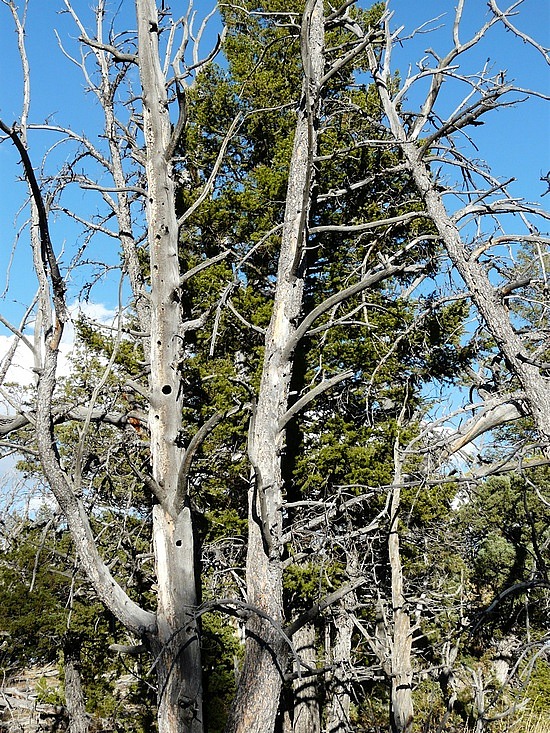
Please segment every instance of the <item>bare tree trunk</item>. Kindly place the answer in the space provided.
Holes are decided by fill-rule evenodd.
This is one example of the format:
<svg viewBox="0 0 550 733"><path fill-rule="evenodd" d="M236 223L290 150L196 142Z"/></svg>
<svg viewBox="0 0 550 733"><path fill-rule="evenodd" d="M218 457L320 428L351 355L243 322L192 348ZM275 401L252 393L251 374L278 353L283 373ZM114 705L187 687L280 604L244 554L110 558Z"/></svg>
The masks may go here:
<svg viewBox="0 0 550 733"><path fill-rule="evenodd" d="M175 207L175 189L170 151L171 131L165 79L160 63L158 46L159 22L155 0L136 0L139 66L143 98L143 118L146 154L145 164L148 190L147 212L151 279L151 327L149 419L152 469L158 503L153 512L153 530L158 590L157 635L151 640L158 677L158 733L200 733L203 729L202 702L202 676L199 625L193 613L197 603L192 516L180 477L185 454L180 438L182 429L183 393L178 365L181 359L182 342L184 337L183 318L179 295L180 283L178 224Z"/></svg>
<svg viewBox="0 0 550 733"><path fill-rule="evenodd" d="M397 444L395 450L395 463L394 484L390 512L390 530L388 540L388 550L391 574L393 625L393 636L391 650L391 685L390 718L392 733L411 733L413 721L412 682L413 673L411 656L412 646L412 633L409 613L407 609L403 589L403 574L400 551L399 522L401 467Z"/></svg>
<svg viewBox="0 0 550 733"><path fill-rule="evenodd" d="M344 596L339 603L333 622L335 629L335 641L327 657L327 661L333 669L328 680L328 709L325 732L330 733L344 733L352 730L350 722L350 671L352 667L352 640L354 625L352 614L352 608L357 604L357 597L355 592L350 592ZM358 578L359 561L356 547L352 546L347 549L346 572L351 581Z"/></svg>
<svg viewBox="0 0 550 733"><path fill-rule="evenodd" d="M457 225L452 217L448 215L427 167L416 144L409 143L402 147L411 167L415 182L423 196L427 211L431 215L451 259L467 286L472 300L479 311L507 363L520 382L533 419L546 445L550 445L550 396L546 379L542 377L538 366L530 362L530 358L521 339L513 328L508 310L500 293L493 287L485 270L476 257L471 257L466 251Z"/></svg>
<svg viewBox="0 0 550 733"><path fill-rule="evenodd" d="M472 252L465 245L461 235L460 225L468 215L476 214L476 206L467 206L451 215L446 210L441 193L426 160L430 144L445 136L445 126L436 131L425 144L419 145L419 135L437 100L446 74L440 72L432 76L430 90L411 133L407 131L390 92L389 57L382 69L372 47L369 51L369 63L392 134L401 149L415 184L422 196L426 210L433 222L454 266L466 284L471 298L505 359L508 367L519 381L524 392L526 404L543 441L546 451L550 450L550 394L547 381L513 326L512 319L502 293L492 285L488 272L479 260L485 248ZM510 90L502 83L497 83L474 104L468 107L475 120L491 109L498 108L500 97ZM497 20L493 17L473 39L461 46L458 31L454 37L454 47L444 59L440 59L440 69L452 64L458 56L478 41ZM462 14L462 3L457 9L455 24L457 30ZM478 201L483 201L487 214L492 210L483 195ZM456 130L467 121L459 118L455 123ZM510 212L521 212L521 207L510 206ZM389 42L389 29L386 21L386 38ZM505 419L511 419L507 411Z"/></svg>
<svg viewBox="0 0 550 733"><path fill-rule="evenodd" d="M80 638L76 634L68 632L65 637L63 646L64 660L65 694L66 705L69 719L69 733L89 733L89 723L85 703L85 698L80 675L81 645Z"/></svg>
<svg viewBox="0 0 550 733"><path fill-rule="evenodd" d="M342 601L335 617L334 623L336 631L335 641L333 646L330 661L334 668L330 678L329 691L330 697L326 728L326 733L344 733L351 730L349 718L350 708L349 677L352 643L353 621L346 608L346 602Z"/></svg>
<svg viewBox="0 0 550 733"><path fill-rule="evenodd" d="M142 90L150 270L150 295L146 298L136 249L132 247L130 209L124 190L122 165L114 137L117 130L113 115L109 70L104 51L113 48L102 44L103 2L97 8L98 28L96 40L84 39L97 50L102 82L98 97L105 102L105 124L113 161L107 165L120 191L117 215L126 263L142 328L148 337L150 373L148 397L152 476L147 482L157 501L153 514L153 525L158 591L157 614L147 612L130 599L101 558L79 490L78 459L74 477L63 469L54 432L53 400L59 346L68 312L65 300L65 286L50 237L46 207L26 147L25 135L28 94L28 75L21 23L17 24L25 77L25 106L23 118L23 134L0 121L0 129L12 139L22 159L33 200L32 246L39 291L35 361L37 376L36 445L45 476L67 520L85 573L103 602L130 631L147 639L155 658L154 663L158 679L158 733L202 733L202 678L199 627L195 612L197 601L193 525L182 476L185 454L181 439L183 389L178 368L185 330L179 296L180 278L175 190L171 160L174 144L168 110L166 83L160 64L158 44L159 26L155 0L135 0L138 25L138 56L130 56L139 67ZM76 700L78 682L69 658L69 679L72 683L72 699ZM84 30L68 1L66 5L85 37ZM93 156L102 158L92 146L86 146Z"/></svg>
<svg viewBox="0 0 550 733"><path fill-rule="evenodd" d="M316 675L309 674L307 667L315 669L317 660L315 627L312 623L303 625L293 636L293 643L296 651L301 661L307 668L301 667L302 676L293 681L294 703L292 733L320 733L320 709L318 693L318 680Z"/></svg>
<svg viewBox="0 0 550 733"><path fill-rule="evenodd" d="M273 312L266 336L263 371L255 413L251 421L249 439L249 456L254 472L254 481L249 492L249 528L246 572L249 603L262 612L253 616L247 627L246 653L237 693L226 729L227 733L270 733L274 729L288 654L287 644L282 634L283 613L281 547L282 525L282 490L281 457L285 439L284 417L288 407L289 388L292 374L292 338L301 312L304 280L302 260L306 238L313 176L313 157L317 146L316 117L323 69L324 24L322 0L307 0L302 23L302 51L305 81L295 134L290 169Z"/></svg>
<svg viewBox="0 0 550 733"><path fill-rule="evenodd" d="M158 590L157 623L158 631L151 644L155 659L158 689L158 711L157 716L159 732L176 733L198 733L203 729L202 706L202 676L199 627L194 613L197 603L194 570L191 520L189 508L184 508L175 520L158 504L153 511L153 532Z"/></svg>

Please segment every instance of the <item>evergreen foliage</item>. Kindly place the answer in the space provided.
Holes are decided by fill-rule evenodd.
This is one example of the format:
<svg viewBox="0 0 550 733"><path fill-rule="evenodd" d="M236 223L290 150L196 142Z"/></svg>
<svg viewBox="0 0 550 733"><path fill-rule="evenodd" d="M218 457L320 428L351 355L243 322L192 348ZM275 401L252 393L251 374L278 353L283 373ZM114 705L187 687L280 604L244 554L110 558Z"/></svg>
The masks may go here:
<svg viewBox="0 0 550 733"><path fill-rule="evenodd" d="M353 587L322 614L313 615L319 701L326 719L333 698L338 665L349 673L345 681L352 698L350 721L355 730L382 730L387 725L392 673L390 628L396 617L389 537L399 531L405 605L413 624L415 731L446 730L445 725L473 725L481 714L470 678L483 681L494 715L528 694L533 712L547 714L548 662L542 651L531 664L520 656L528 644L548 644L548 538L547 467L458 484L448 463L434 480L422 436L434 405L427 392L442 385L459 389L497 350L482 328L472 339L467 326L471 305L462 293L450 298L443 282L444 248L398 145L390 144L380 97L366 79L367 58L364 52L332 77L324 93L307 250L303 319L402 251L401 271L324 309L295 348L290 407L327 379L350 374L290 417L284 452L284 616L288 626L348 582ZM304 2L243 0L220 8L227 31L222 62L206 65L186 94L187 124L177 149L178 212L186 218L178 245L182 273L216 258L181 287L181 306L187 319L200 325L185 335L184 359L175 366L183 383L183 427L176 439L188 449L189 506L196 528L207 733L222 732L234 697L243 650L240 638L246 609L245 561L250 484L249 431L261 377L265 332L271 317L296 115L303 82L299 27ZM55 429L62 460L69 465L76 454L80 493L104 558L130 597L147 610L154 609L155 587L151 535L153 497L148 489L147 364L133 314L126 317L117 335L83 319L79 321L71 376L58 385L59 398L72 405L89 404L118 420L91 422L84 438L77 423L59 421ZM116 681L128 669L123 657L104 655L110 644L130 641L81 576L66 527L51 515L27 518L6 544L0 564L2 671L7 675L28 665L60 661L59 649L68 630L81 636L83 676L90 712L127 732L152 730L150 680L141 657L131 665L137 681L122 704L116 697ZM327 32L327 63L336 61L355 42L350 31L336 25ZM187 217L214 170L225 135L237 116L241 120L230 140L211 194ZM32 430L26 427L18 435L30 451L19 466L29 481L42 473L32 454ZM386 5L376 2L368 11L352 6L350 15L364 26L379 27ZM354 617L347 659L333 658L340 641L339 613ZM513 690L493 671L504 642ZM354 231L350 227L405 215L414 215L393 225ZM541 315L536 308L522 308L517 315L528 324ZM500 429L504 442L531 423ZM292 699L295 680L286 679L284 694ZM229 598L235 602L236 620L221 601ZM269 13L284 13L285 22L272 22ZM506 386L516 386L505 365ZM397 472L396 453L407 456Z"/></svg>

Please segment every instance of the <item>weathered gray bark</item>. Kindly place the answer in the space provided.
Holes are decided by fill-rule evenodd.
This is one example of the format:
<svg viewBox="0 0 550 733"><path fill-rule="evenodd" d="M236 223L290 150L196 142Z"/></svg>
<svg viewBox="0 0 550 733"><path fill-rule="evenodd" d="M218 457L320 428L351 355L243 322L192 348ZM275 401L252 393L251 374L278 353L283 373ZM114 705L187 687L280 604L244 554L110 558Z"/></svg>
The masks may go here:
<svg viewBox="0 0 550 733"><path fill-rule="evenodd" d="M191 515L180 476L186 450L180 444L182 393L178 366L184 333L183 318L178 296L181 279L178 254L178 230L171 156L173 149L165 80L158 56L158 16L154 0L136 0L139 55L133 58L139 67L143 96L143 124L148 201L147 212L151 279L150 296L145 298L135 243L130 236L131 222L129 205L123 189L116 210L126 264L141 325L150 343L149 411L152 475L150 486L158 502L152 513L159 603L155 614L138 607L115 580L99 553L88 517L78 492L79 476L66 474L56 447L53 400L59 346L67 316L64 284L49 235L47 212L21 133L0 123L3 131L10 136L22 157L33 200L34 223L32 233L34 264L39 284L36 360L37 396L35 416L37 449L44 474L65 516L81 560L82 568L103 602L120 621L136 635L146 639L153 654L158 683L158 733L202 733L202 694L199 628L194 612L197 602L194 555L194 542ZM112 159L106 164L118 188L124 189L124 179L116 136L108 69L104 66L105 56L99 30L97 39L88 43L99 47L97 55L103 85L98 91L99 100L105 99L105 121ZM103 21L102 4L97 11L99 29Z"/></svg>
<svg viewBox="0 0 550 733"><path fill-rule="evenodd" d="M88 733L89 729L89 720L86 711L85 698L82 684L80 671L81 661L81 645L80 640L77 635L70 632L65 637L63 648L64 659L65 697L67 710L69 718L69 733Z"/></svg>
<svg viewBox="0 0 550 733"><path fill-rule="evenodd" d="M440 129L433 133L423 145L418 142L423 125L431 114L446 75L442 73L434 73L426 100L411 132L406 129L390 92L391 82L388 56L382 69L373 48L369 52L370 67L392 135L401 149L415 184L422 197L426 210L433 222L452 262L468 289L471 299L494 339L509 368L519 381L525 396L525 403L540 434L546 450L550 450L550 400L549 379L542 375L540 367L533 363L525 346L512 324L511 316L502 293L491 284L488 272L479 260L483 247L477 254L469 251L462 238L459 226L460 219L469 214L490 213L491 205L485 204L479 208L467 206L462 211L451 215L445 208L442 195L426 161L429 145L434 143L453 129L453 125L442 124ZM495 83L489 91L484 93L477 103L469 106L472 111L462 119L458 116L453 124L456 130L500 105L500 99L509 89L504 85ZM455 21L454 48L438 63L441 70L453 62L459 55L478 43L490 26L498 20L496 15L467 42L462 45L458 39L458 28L462 11L460 5ZM509 201L509 211L521 212L522 206ZM385 37L391 47L388 27Z"/></svg>
<svg viewBox="0 0 550 733"><path fill-rule="evenodd" d="M0 121L0 129L9 135L21 156L36 212L36 221L32 237L34 267L39 283L39 321L44 339L40 349L35 352L37 379L35 420L35 435L38 454L44 474L66 518L82 563L83 569L106 605L128 629L141 635L156 628L154 615L145 611L132 601L116 581L100 557L83 503L73 490L70 479L63 470L57 449L54 431L54 418L53 395L56 382L56 372L59 346L68 315L65 300L65 287L57 262L50 237L47 213L25 144L17 130L10 128Z"/></svg>
<svg viewBox="0 0 550 733"><path fill-rule="evenodd" d="M316 675L308 673L308 668L315 669L317 662L316 640L315 627L311 624L306 624L293 635L293 644L302 664L301 669L302 676L293 681L294 704L293 711L292 733L320 733L320 711L318 679Z"/></svg>
<svg viewBox="0 0 550 733"><path fill-rule="evenodd" d="M131 283L150 372L148 390L152 478L149 483L156 499L153 522L158 598L157 613L146 612L129 598L102 560L75 481L66 474L56 448L54 391L59 343L67 316L63 284L49 238L46 217L30 164L25 165L34 196L32 238L40 301L36 330L37 411L13 418L9 430L35 420L37 447L44 473L66 517L85 572L102 601L127 628L147 641L158 677L159 733L202 733L202 705L200 631L195 614L197 602L193 522L186 490L186 452L182 445L182 383L178 372L186 330L180 306L182 275L179 270L178 233L171 159L175 144L169 118L166 82L158 56L159 18L154 0L136 0L139 38L138 55L119 54L118 61L138 64L142 87L145 172L150 263L150 293L146 293L135 239L131 236L132 220L112 103L113 93L105 61L111 51L103 45L100 31L90 45L96 50L103 85L97 97L105 101L105 131L111 158L110 170L118 198L117 219L126 272ZM289 645L283 634L282 567L282 496L281 455L284 449L286 422L311 399L317 388L289 408L289 391L293 366L293 349L323 311L386 277L413 266L400 265L398 253L381 264L381 269L328 299L300 322L303 287L302 262L307 232L317 139L318 109L323 68L324 21L322 0L308 0L303 17L302 50L305 83L296 125L272 318L266 335L264 368L250 432L249 453L255 479L249 493L249 535L247 565L248 609L258 609L248 623L245 661L227 730L231 733L271 733L275 727L283 676L289 663ZM545 377L530 361L512 327L505 305L476 258L469 256L460 239L457 220L446 213L419 144L402 125L389 93L390 77L378 71L379 44L371 51L374 73L394 136L422 193L428 213L504 356L519 378L526 401L544 438L550 440L550 398ZM386 651L392 651L386 670L392 684L392 729L401 733L409 730L413 712L411 697L411 625L404 598L398 522L399 488L393 491L388 549L392 576L392 613L386 626ZM341 661L340 690L328 721L331 732L349 726L349 697L344 667L351 655L352 617L344 611L338 621L335 655ZM296 681L295 733L318 729L318 710L310 693L313 677ZM513 403L498 412L486 412L460 434L450 450L458 450L465 442L502 421L522 414ZM350 226L356 232L382 225L379 221ZM343 9L341 19L353 33L357 27ZM4 126L2 131L24 145L17 132ZM335 228L326 225L313 230L318 234ZM302 641L298 632L294 639L300 653ZM420 116L429 117L431 100ZM118 421L125 418L112 415L104 420ZM399 220L418 216L410 211ZM91 409L84 420L95 419ZM99 0L98 19L104 11ZM332 384L346 375L326 381Z"/></svg>
<svg viewBox="0 0 550 733"><path fill-rule="evenodd" d="M335 639L331 649L330 663L333 667L329 682L329 707L327 712L326 733L345 733L351 731L350 716L350 686L349 672L351 668L351 659L353 624L353 620L346 607L346 601L342 601L335 615L334 623L335 629Z"/></svg>
<svg viewBox="0 0 550 733"><path fill-rule="evenodd" d="M550 394L548 379L543 377L539 368L529 361L529 355L521 339L513 328L509 312L500 293L491 283L487 272L477 259L467 254L457 225L445 209L441 195L437 190L427 165L423 162L422 153L417 144L407 143L403 146L404 153L410 165L415 182L424 199L425 205L435 224L453 263L468 288L471 298L495 340L497 346L506 359L508 366L517 377L525 394L525 399L535 423L546 445L550 447Z"/></svg>
<svg viewBox="0 0 550 733"><path fill-rule="evenodd" d="M387 542L391 582L391 613L380 595L377 606L375 634L370 641L390 685L390 724L392 733L411 733L414 721L414 712L412 694L413 673L412 654L412 635L411 618L404 594L404 579L400 548L400 536L399 517L402 479L401 462L397 443L394 447L394 472L389 514L390 523Z"/></svg>
<svg viewBox="0 0 550 733"><path fill-rule="evenodd" d="M270 618L254 615L248 624L245 657L235 701L226 728L227 733L270 733L274 728L288 655L287 643L281 633L283 618L281 546L282 526L282 493L281 458L285 436L283 419L288 407L289 389L292 373L292 339L302 307L303 283L302 260L306 238L313 174L313 158L317 144L316 117L323 66L324 28L322 0L307 0L302 23L302 52L305 80L295 133L291 161L273 310L265 341L264 365L256 407L249 434L249 456L254 472L254 481L249 492L249 526L246 575L249 602Z"/></svg>
<svg viewBox="0 0 550 733"><path fill-rule="evenodd" d="M151 646L155 657L158 683L158 730L173 733L197 733L203 729L202 708L202 677L199 628L194 613L197 603L194 569L191 516L188 507L184 508L175 519L158 504L153 511L153 534L158 589L157 614L157 633L151 639Z"/></svg>
<svg viewBox="0 0 550 733"><path fill-rule="evenodd" d="M143 108L143 128L145 140L147 193L147 214L150 260L151 286L149 431L153 481L157 487L158 504L153 511L153 531L158 592L157 629L150 642L156 655L158 681L158 733L200 733L203 728L202 705L202 679L199 628L194 612L197 602L192 517L180 478L185 452L180 440L183 410L183 392L178 366L180 362L183 336L183 315L179 299L180 275L178 244L178 224L175 207L175 192L171 156L171 128L165 78L161 68L158 45L159 20L155 0L135 0L138 26L138 52Z"/></svg>
<svg viewBox="0 0 550 733"><path fill-rule="evenodd" d="M412 660L412 633L409 612L407 608L403 590L403 572L400 551L399 522L400 492L401 474L396 469L390 512L390 530L388 540L388 550L391 574L392 620L391 667L390 681L391 685L390 718L392 733L411 733L413 721L412 682L413 677Z"/></svg>
<svg viewBox="0 0 550 733"><path fill-rule="evenodd" d="M65 299L65 286L50 237L48 214L32 164L27 151L26 139L28 110L30 102L30 80L24 38L24 28L18 17L15 6L11 3L10 8L15 21L23 70L24 100L20 127L11 129L0 120L0 129L11 138L20 155L31 196L31 242L34 268L38 281L38 306L35 326L34 359L36 378L36 404L33 418L37 450L44 474L65 516L81 561L82 569L107 607L127 628L138 636L155 630L155 617L135 604L115 580L99 554L84 505L74 490L71 479L63 469L56 445L54 430L55 419L54 394L59 346L68 314ZM75 698L80 697L75 680Z"/></svg>

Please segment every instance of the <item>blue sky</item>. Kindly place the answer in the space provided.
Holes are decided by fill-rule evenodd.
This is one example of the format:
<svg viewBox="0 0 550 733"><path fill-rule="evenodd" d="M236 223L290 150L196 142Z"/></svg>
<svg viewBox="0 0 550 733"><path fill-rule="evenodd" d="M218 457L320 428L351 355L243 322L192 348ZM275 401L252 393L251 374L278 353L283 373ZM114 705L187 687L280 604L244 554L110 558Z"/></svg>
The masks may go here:
<svg viewBox="0 0 550 733"><path fill-rule="evenodd" d="M69 51L78 55L77 32L70 16L60 13L63 0L30 0L26 39L31 69L32 102L31 121L41 123L47 120L70 127L77 132L86 132L97 141L97 126L102 118L96 102L85 90L81 72L62 55L54 30L56 30ZM550 170L550 104L538 98L516 108L492 113L484 126L473 131L480 158L488 161L495 175L501 179L518 178L512 186L513 193L549 207L550 197L541 198L546 185L538 179ZM15 231L25 222L24 212L16 216L26 196L26 185L18 179L21 173L17 157L8 141L0 144L0 314L16 323L35 291L28 241L24 232L12 258ZM430 46L442 56L448 50L456 0L391 0L390 9L394 11L393 28L403 25L408 33L430 19L441 16L434 26L440 26L433 34L417 36L394 51L394 66L404 77ZM490 57L496 72L506 69L508 81L514 79L518 86L531 88L550 94L550 68L535 50L502 30L493 29L476 50L467 55L466 65L468 72L477 72ZM0 116L8 125L19 118L21 106L21 71L11 17L6 7L0 3L0 47L3 53L0 68ZM525 32L531 34L546 47L550 47L550 3L546 0L525 0L516 24ZM88 305L88 313L99 320L107 320L116 304L118 282L113 278L95 291L95 304ZM65 262L81 241L77 229L64 220L53 224L55 246ZM487 18L487 5L485 0L466 0L462 41ZM42 155L56 139L51 133L35 132L30 137L31 154L37 166ZM90 214L92 194L73 188L70 202L84 214ZM133 0L112 0L111 7L121 7L121 21L133 28ZM74 0L75 6L93 29L92 0ZM117 254L111 242L100 242L98 257L116 263ZM213 8L213 0L195 0L200 14ZM7 346L7 332L0 324L0 359ZM219 23L212 23L204 44L212 42L220 28ZM187 0L170 0L172 7L183 12ZM10 266L9 291L5 292L7 267ZM56 150L58 164L63 162L63 150ZM0 480L8 479L4 460ZM79 285L78 278L73 278L73 298ZM408 99L412 109L416 100L412 93ZM68 368L62 358L62 369Z"/></svg>
<svg viewBox="0 0 550 733"><path fill-rule="evenodd" d="M69 126L74 130L96 135L93 122L100 119L97 103L90 94L86 95L80 71L65 58L60 50L54 28L70 51L76 53L77 31L69 15L58 13L62 6L61 0L30 0L27 39L31 68L32 101L31 118L35 123L49 120ZM547 205L550 197L540 198L546 187L539 178L550 169L550 104L537 98L515 108L491 113L484 126L474 130L480 157L489 162L496 176L502 179L512 177L519 179L512 187L513 193ZM491 57L495 72L506 69L508 78L519 85L550 93L550 68L533 48L503 30L493 29L476 50L466 57L467 71L476 72ZM441 27L432 34L418 36L395 50L394 65L404 77L430 46L442 55L448 50L455 0L391 0L390 9L394 11L393 27L404 25L408 32L432 18L441 17L432 25ZM16 180L21 171L16 156L8 143L4 142L0 148L0 295L4 290L5 278L15 233L13 222L25 195L25 184ZM0 44L3 56L0 68L0 115L8 124L19 117L21 101L20 67L10 13L0 4ZM11 271L10 292L0 303L0 310L6 316L17 320L33 289L26 240L24 236L15 253ZM550 4L545 0L525 0L516 21L521 30L534 35L545 47L550 47ZM466 0L463 39L487 17L487 6L485 0ZM57 247L66 251L65 260L79 242L77 229L64 222L62 226L53 222ZM37 164L43 151L57 139L48 132L34 132L31 138L31 153ZM114 0L112 7L121 6L121 18L132 24L133 0ZM74 206L85 211L92 196L75 188L71 200ZM111 282L98 296L109 308L115 305L116 289ZM115 264L117 256L112 244L102 243L101 257ZM75 5L88 21L92 21L91 3L75 0ZM214 4L196 2L199 13L210 9ZM186 3L172 0L171 6L185 8ZM61 150L54 153L61 165L64 156ZM413 108L415 99L412 93L408 101ZM211 39L219 26L213 23Z"/></svg>
<svg viewBox="0 0 550 733"><path fill-rule="evenodd" d="M471 133L480 151L479 157L487 161L496 176L502 179L517 178L518 182L511 186L512 193L543 204L545 199L540 199L546 185L538 179L550 170L550 102L532 97L526 104L490 113L485 119L485 124ZM464 56L465 69L470 73L478 72L489 58L495 74L506 69L506 80L520 87L531 89L550 95L550 67L535 49L515 37L500 26L492 28L480 44ZM431 25L441 27L435 33L419 35L395 51L395 65L405 77L409 64L413 66L431 47L442 57L449 47L452 36L452 24L456 1L440 0L390 0L390 9L394 11L393 26L398 27L404 24L406 33L435 17L440 18ZM550 50L550 2L546 0L525 0L514 20L519 29L532 36ZM460 39L463 43L489 18L489 11L485 0L466 0ZM499 0L500 9L507 7L504 1Z"/></svg>

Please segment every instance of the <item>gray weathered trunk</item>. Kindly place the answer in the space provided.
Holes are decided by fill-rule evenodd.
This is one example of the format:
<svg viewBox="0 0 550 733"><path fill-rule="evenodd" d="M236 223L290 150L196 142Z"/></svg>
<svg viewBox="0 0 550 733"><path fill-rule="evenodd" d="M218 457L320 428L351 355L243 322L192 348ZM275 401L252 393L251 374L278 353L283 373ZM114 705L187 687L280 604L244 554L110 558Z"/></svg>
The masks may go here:
<svg viewBox="0 0 550 733"><path fill-rule="evenodd" d="M345 733L351 731L349 717L350 711L349 672L351 660L353 621L346 608L343 600L335 616L335 640L331 649L330 662L333 667L329 683L329 708L327 714L326 733Z"/></svg>
<svg viewBox="0 0 550 733"><path fill-rule="evenodd" d="M283 613L281 547L282 523L282 495L281 456L284 446L285 433L282 421L288 407L289 389L292 373L292 339L302 307L303 283L302 260L307 231L313 172L313 158L317 142L315 118L323 69L324 22L322 0L309 0L304 11L302 30L302 51L305 81L294 138L273 310L265 341L264 365L255 413L250 427L249 444L249 457L254 470L254 480L249 492L249 528L246 572L249 603L262 612L253 616L247 627L246 653L235 702L226 729L228 733L270 733L274 728L279 705L282 682L288 658L288 648L281 632Z"/></svg>
<svg viewBox="0 0 550 733"><path fill-rule="evenodd" d="M479 255L469 252L463 241L457 217L449 214L446 209L437 183L431 174L429 164L425 159L426 149L420 145L416 137L409 137L388 90L389 80L379 68L374 51L369 53L371 70L379 91L382 104L393 135L400 146L413 179L423 199L426 210L433 222L453 264L465 283L472 301L483 319L501 354L505 357L508 367L518 379L525 394L525 402L547 450L550 450L550 395L546 378L542 376L539 366L533 363L520 337L514 328L509 311L501 292L491 284L488 272L479 260ZM425 103L425 116L430 113L437 98L443 75L432 82L432 90ZM420 134L420 126L415 133Z"/></svg>
<svg viewBox="0 0 550 733"><path fill-rule="evenodd" d="M179 480L185 452L180 443L182 412L182 393L178 370L183 334L183 317L178 298L180 279L178 251L178 226L175 208L175 191L169 154L171 133L165 82L158 55L158 22L156 5L153 0L136 0L136 14L138 22L139 67L143 96L143 119L148 197L147 211L151 282L150 303L138 309L141 321L148 320L150 338L149 425L151 440L152 487L158 502L153 514L153 524L158 592L157 615L143 610L131 600L115 580L99 554L87 515L70 477L63 470L56 447L52 403L55 384L58 349L67 315L63 285L49 238L46 213L29 160L25 166L37 208L37 228L41 235L32 239L40 292L40 321L45 337L37 368L36 442L44 473L66 517L85 572L101 599L119 620L136 635L147 638L154 655L158 682L158 733L202 733L202 694L199 625L193 613L197 603L193 529L188 502ZM143 299L143 282L131 261L128 266L136 300ZM7 130L26 159L24 147L16 133Z"/></svg>
<svg viewBox="0 0 550 733"><path fill-rule="evenodd" d="M180 439L182 427L183 399L178 366L180 362L183 336L183 316L179 298L180 280L178 225L175 207L175 189L171 159L169 155L171 132L165 78L161 68L158 47L159 21L155 0L135 0L138 25L138 54L142 93L148 199L147 213L151 279L150 372L149 419L152 471L158 502L153 514L153 530L158 591L157 632L150 642L155 653L158 682L158 733L199 733L203 730L202 709L202 681L199 626L193 614L197 603L192 516L179 478L184 456Z"/></svg>
<svg viewBox="0 0 550 733"><path fill-rule="evenodd" d="M440 194L435 186L427 166L423 161L417 145L412 142L403 146L405 155L410 164L415 183L423 196L427 211L431 216L444 243L451 260L466 284L473 302L484 320L500 351L505 357L510 368L520 381L533 419L546 444L550 444L550 395L546 378L541 377L540 368L529 362L529 356L520 338L513 327L509 313L501 295L493 286L485 269L475 257L471 257L466 253L458 227L446 211Z"/></svg>
<svg viewBox="0 0 550 733"><path fill-rule="evenodd" d="M333 623L335 631L334 643L330 647L330 634L327 641L327 662L332 669L328 679L328 707L326 720L325 733L345 733L352 730L350 719L350 671L352 667L352 638L354 629L353 610L357 603L356 593L352 592L345 595L340 601L336 610ZM353 579L358 577L359 562L356 548L349 546L346 557L346 570L349 578Z"/></svg>
<svg viewBox="0 0 550 733"><path fill-rule="evenodd" d="M293 681L293 687L294 699L292 733L320 733L320 713L318 679L316 675L309 674L308 668L315 669L317 662L316 639L314 624L306 624L294 634L292 639L294 647L302 663L301 670L302 676Z"/></svg>
<svg viewBox="0 0 550 733"><path fill-rule="evenodd" d="M412 633L409 613L403 591L403 572L400 551L399 520L401 471L397 457L390 513L390 530L388 540L388 550L391 574L392 624L391 665L391 685L390 718L392 733L411 733L413 721L412 680L413 675L412 664Z"/></svg>
<svg viewBox="0 0 550 733"><path fill-rule="evenodd" d="M80 671L81 659L81 646L80 639L76 635L69 632L65 637L63 649L64 655L65 701L69 719L69 733L88 733L89 729L89 721L86 711L84 691L83 690Z"/></svg>
<svg viewBox="0 0 550 733"><path fill-rule="evenodd" d="M198 733L203 730L202 707L202 677L199 626L194 614L197 603L193 562L192 528L189 508L184 508L175 520L162 506L156 505L153 512L153 535L158 589L157 598L157 632L151 643L155 659L158 689L158 711L157 716L159 732L174 733Z"/></svg>

